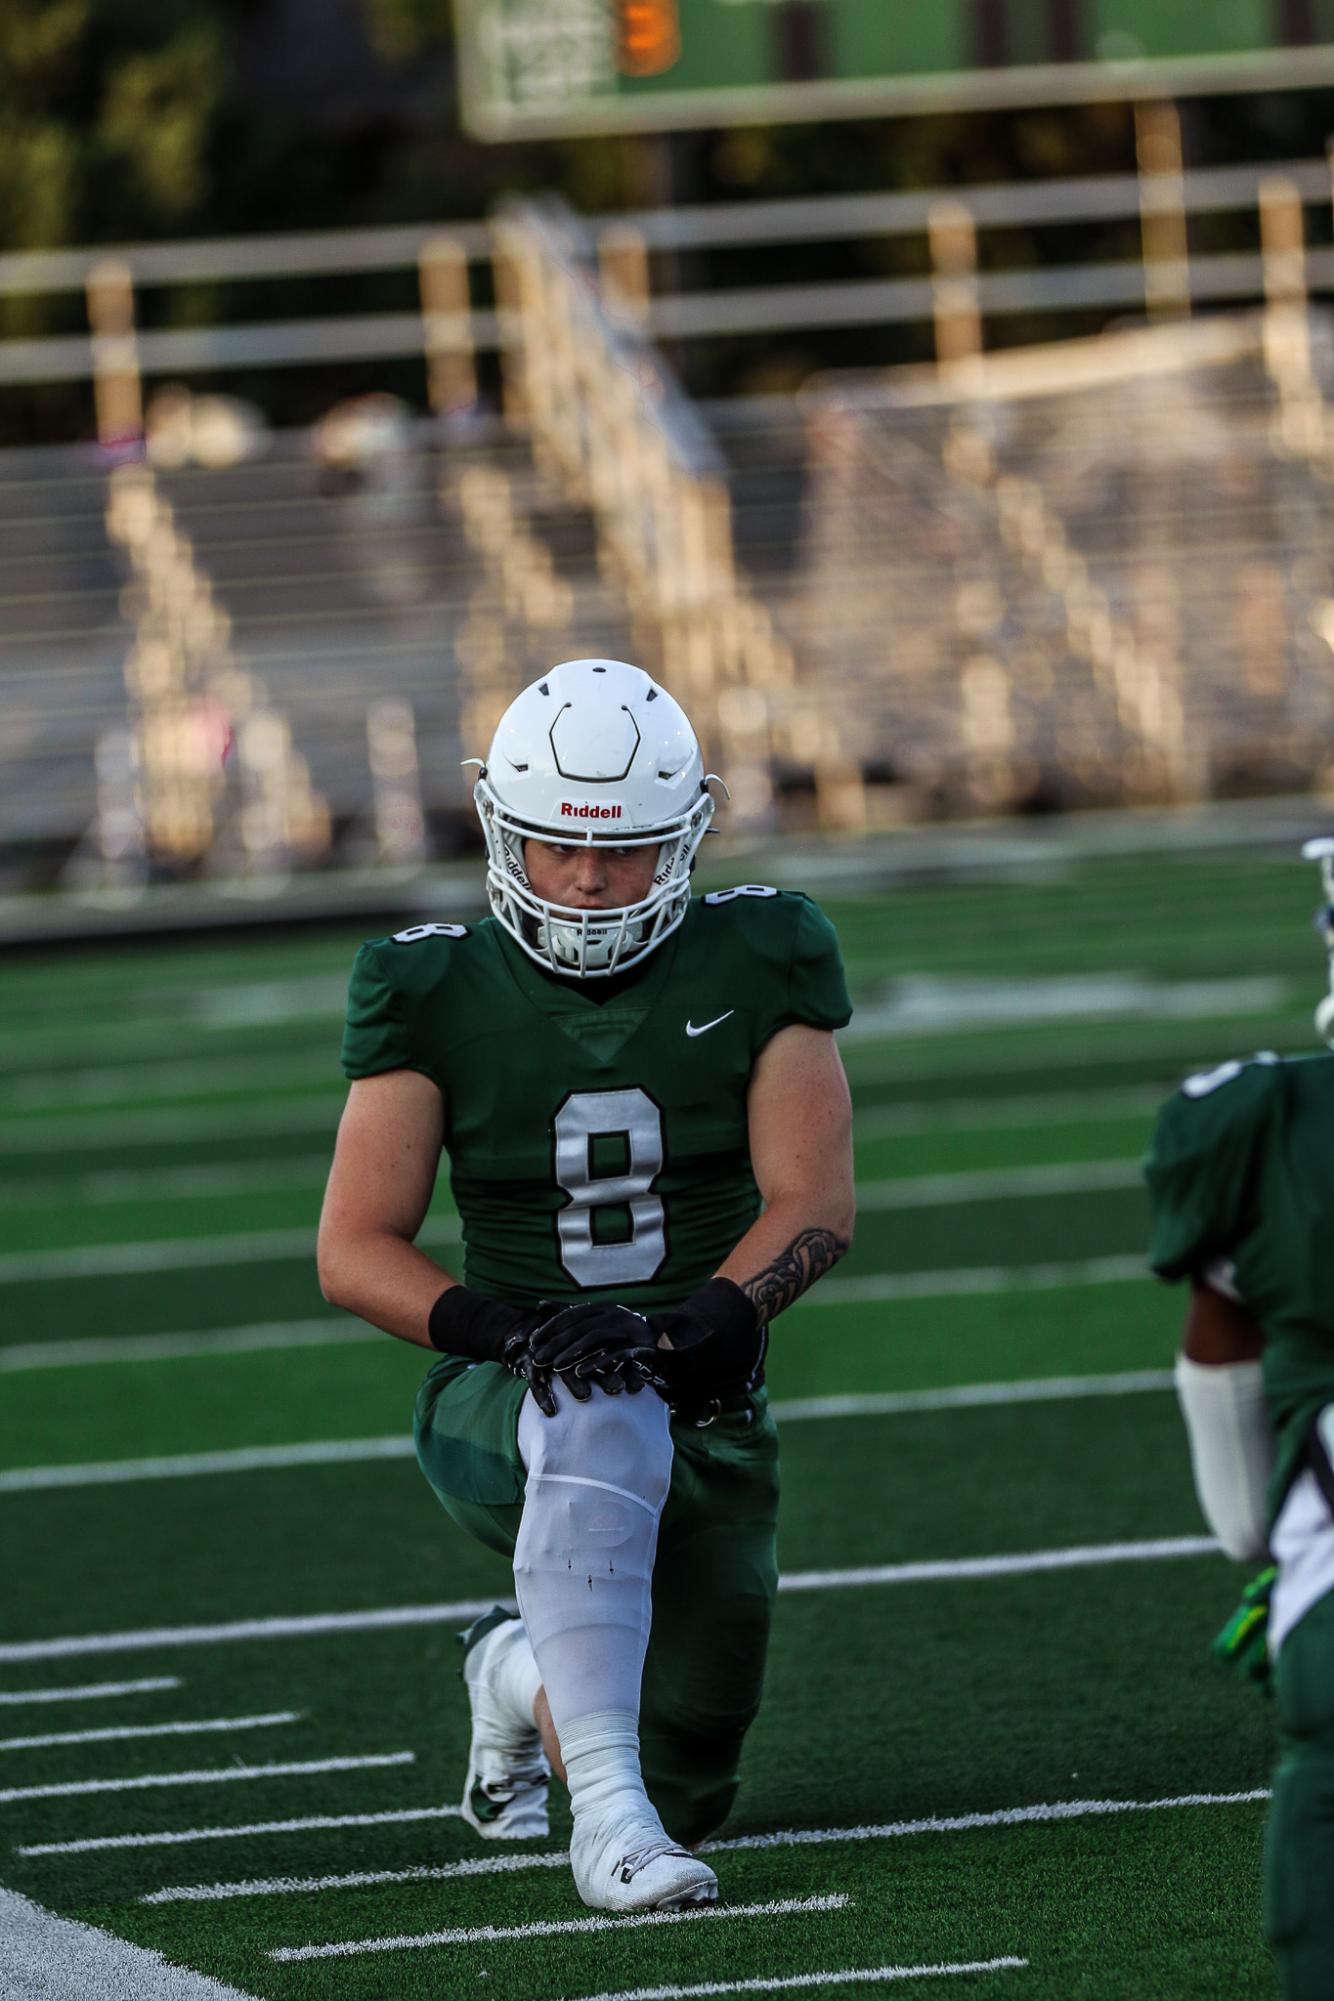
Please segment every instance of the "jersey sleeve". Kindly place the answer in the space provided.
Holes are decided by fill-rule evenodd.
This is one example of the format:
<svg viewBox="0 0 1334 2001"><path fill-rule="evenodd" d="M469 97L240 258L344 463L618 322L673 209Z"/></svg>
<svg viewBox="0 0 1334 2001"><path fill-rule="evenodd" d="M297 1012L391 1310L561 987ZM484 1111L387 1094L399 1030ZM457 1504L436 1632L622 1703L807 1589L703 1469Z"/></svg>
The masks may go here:
<svg viewBox="0 0 1334 2001"><path fill-rule="evenodd" d="M1249 1226L1257 1160L1278 1084L1278 1070L1272 1063L1227 1063L1217 1070L1191 1079L1162 1107L1144 1166L1150 1197L1152 1231L1149 1261L1154 1271L1166 1280L1181 1279L1232 1253Z"/></svg>
<svg viewBox="0 0 1334 2001"><path fill-rule="evenodd" d="M821 910L805 896L793 897L796 910L784 985L775 988L772 1005L763 1024L764 1041L785 1026L798 1022L831 1031L847 1024L853 1014L838 942L833 926Z"/></svg>
<svg viewBox="0 0 1334 2001"><path fill-rule="evenodd" d="M341 1056L344 1075L354 1080L406 1068L433 1074L416 1049L407 997L392 980L374 943L361 946L351 974Z"/></svg>

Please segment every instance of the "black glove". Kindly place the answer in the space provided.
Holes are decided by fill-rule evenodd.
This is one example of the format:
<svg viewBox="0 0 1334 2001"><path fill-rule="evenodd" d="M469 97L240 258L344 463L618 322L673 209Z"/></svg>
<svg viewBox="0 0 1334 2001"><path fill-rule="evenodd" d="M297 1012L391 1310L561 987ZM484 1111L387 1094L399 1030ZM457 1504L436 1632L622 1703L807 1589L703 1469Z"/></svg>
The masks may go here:
<svg viewBox="0 0 1334 2001"><path fill-rule="evenodd" d="M433 1305L428 1322L429 1337L435 1349L472 1360L493 1360L523 1379L545 1415L555 1416L556 1406L548 1377L533 1363L529 1346L530 1335L553 1310L548 1302L535 1307L521 1307L495 1299L465 1285L455 1285L442 1292Z"/></svg>
<svg viewBox="0 0 1334 2001"><path fill-rule="evenodd" d="M502 1360L504 1347L517 1331L531 1332L550 1307L522 1307L493 1298L465 1285L455 1284L441 1293L431 1308L428 1324L429 1339L436 1349L472 1360Z"/></svg>
<svg viewBox="0 0 1334 2001"><path fill-rule="evenodd" d="M557 1415L557 1405L551 1382L551 1372L536 1363L531 1352L531 1329L524 1328L515 1332L507 1342L500 1358L502 1365L526 1383L529 1391L541 1412L548 1418Z"/></svg>
<svg viewBox="0 0 1334 2001"><path fill-rule="evenodd" d="M557 1375L578 1401L588 1401L595 1381L609 1394L636 1393L648 1382L658 1384L654 1331L643 1315L610 1302L569 1305L541 1324L532 1336L529 1346L533 1363L548 1376Z"/></svg>
<svg viewBox="0 0 1334 2001"><path fill-rule="evenodd" d="M751 1299L728 1278L714 1278L687 1299L677 1311L650 1317L654 1335L665 1334L671 1348L657 1351L658 1368L673 1391L708 1397L727 1396L754 1389L763 1379L763 1365L769 1339Z"/></svg>

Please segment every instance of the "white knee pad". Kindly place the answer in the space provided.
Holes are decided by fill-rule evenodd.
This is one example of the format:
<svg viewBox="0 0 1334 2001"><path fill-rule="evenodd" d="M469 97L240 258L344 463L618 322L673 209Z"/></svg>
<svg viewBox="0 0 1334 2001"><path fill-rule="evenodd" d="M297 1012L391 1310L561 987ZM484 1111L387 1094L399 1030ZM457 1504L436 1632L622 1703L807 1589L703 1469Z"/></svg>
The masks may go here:
<svg viewBox="0 0 1334 2001"><path fill-rule="evenodd" d="M673 1450L667 1409L652 1392L610 1397L597 1387L586 1405L562 1395L556 1417L544 1417L527 1397L519 1419L519 1448L528 1471L523 1516L513 1559L517 1597L559 1735L563 1721L606 1711L636 1712L651 1620L651 1582L659 1521L670 1483Z"/></svg>

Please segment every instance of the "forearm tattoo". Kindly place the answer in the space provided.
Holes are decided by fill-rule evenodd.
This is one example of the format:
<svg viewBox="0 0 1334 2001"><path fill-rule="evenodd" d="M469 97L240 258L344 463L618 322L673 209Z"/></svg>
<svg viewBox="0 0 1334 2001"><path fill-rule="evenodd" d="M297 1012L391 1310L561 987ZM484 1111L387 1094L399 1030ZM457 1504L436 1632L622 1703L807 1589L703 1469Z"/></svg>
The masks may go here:
<svg viewBox="0 0 1334 2001"><path fill-rule="evenodd" d="M824 1228L813 1228L800 1232L766 1269L743 1283L741 1289L754 1304L762 1323L769 1322L788 1307L847 1253L850 1240Z"/></svg>

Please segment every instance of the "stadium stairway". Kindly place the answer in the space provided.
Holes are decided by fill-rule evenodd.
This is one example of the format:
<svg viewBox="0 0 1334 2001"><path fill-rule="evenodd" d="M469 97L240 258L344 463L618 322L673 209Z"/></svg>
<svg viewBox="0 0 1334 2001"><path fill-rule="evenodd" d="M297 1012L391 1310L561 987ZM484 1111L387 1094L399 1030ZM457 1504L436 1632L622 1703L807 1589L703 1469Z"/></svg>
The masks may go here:
<svg viewBox="0 0 1334 2001"><path fill-rule="evenodd" d="M487 620L503 652L502 679L491 695L513 692L559 652L628 650L624 608L600 574L592 522L535 471L526 448L493 425L440 440L423 424L410 451L357 477L333 477L312 458L308 433L278 434L263 458L229 468L159 471L156 482L230 626L233 653L291 724L293 739L340 825L356 821L370 806L366 711L387 697L411 702L427 810L461 813L467 792L458 775L470 674L460 662L461 637ZM1 847L10 851L65 847L84 833L96 812L94 754L99 735L128 718L122 668L134 637L127 565L106 531L107 470L88 448L52 448L0 457L0 784L5 802ZM523 603L507 602L507 581L470 539L460 497L464 480L478 467L502 476L511 506L545 556L563 621L531 627Z"/></svg>

